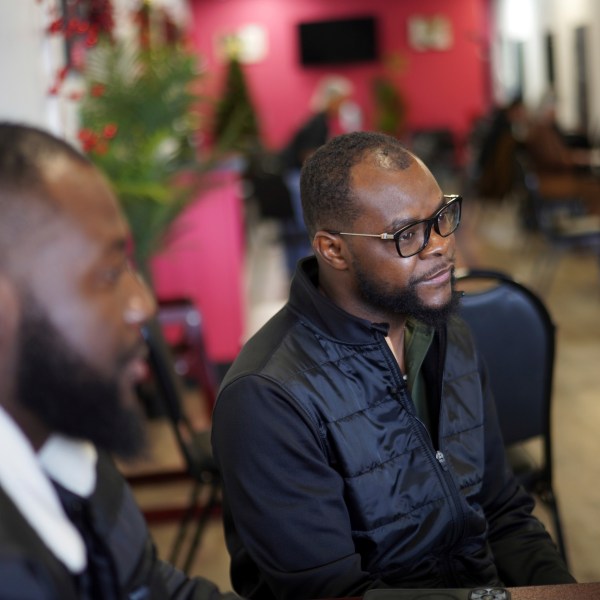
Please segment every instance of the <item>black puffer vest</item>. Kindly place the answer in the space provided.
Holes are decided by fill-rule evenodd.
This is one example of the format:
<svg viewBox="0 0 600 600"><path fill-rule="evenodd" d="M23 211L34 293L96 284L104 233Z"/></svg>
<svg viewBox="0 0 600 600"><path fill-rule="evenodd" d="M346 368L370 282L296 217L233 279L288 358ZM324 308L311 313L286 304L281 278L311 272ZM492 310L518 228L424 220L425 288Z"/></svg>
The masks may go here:
<svg viewBox="0 0 600 600"><path fill-rule="evenodd" d="M485 407L480 373L469 335L462 322L454 318L445 331L437 332L424 368L432 374L440 395L433 393L440 417L432 419L433 438L418 418L401 372L385 340L386 326L369 324L357 319L339 328L339 315L330 314L320 301L318 315L311 311L305 294L292 295L290 306L307 330L302 339L296 336L298 364L311 359L314 368L300 370L285 384L288 390L312 418L318 428L329 461L343 476L346 486L346 500L352 521L353 535L365 569L390 583L429 580L432 586L469 585L479 581L498 581L492 557L486 544L487 526L480 499L484 474L484 447L489 443L503 447L497 431L485 432L484 423ZM318 384L318 398L309 392ZM313 284L296 280L297 285ZM503 464L494 465L502 472Z"/></svg>

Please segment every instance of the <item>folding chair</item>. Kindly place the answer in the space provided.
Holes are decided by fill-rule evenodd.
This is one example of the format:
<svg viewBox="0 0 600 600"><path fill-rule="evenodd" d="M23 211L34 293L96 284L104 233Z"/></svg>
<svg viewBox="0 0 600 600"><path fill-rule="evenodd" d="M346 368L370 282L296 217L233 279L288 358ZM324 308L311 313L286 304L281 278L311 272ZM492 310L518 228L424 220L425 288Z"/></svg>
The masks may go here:
<svg viewBox="0 0 600 600"><path fill-rule="evenodd" d="M565 561L567 556L558 505L553 486L553 454L551 424L551 409L555 347L555 326L546 307L538 295L503 272L488 270L463 270L457 271L457 288L464 291L460 312L470 327L479 351L484 358L496 404L508 458L518 479L527 490L537 496L550 511L552 516L556 543ZM522 447L522 443L540 436L542 443L541 461L536 461Z"/></svg>
<svg viewBox="0 0 600 600"><path fill-rule="evenodd" d="M203 396L210 419L216 398L217 384L217 379L214 366L207 354L204 342L203 321L201 313L193 302L186 298L159 299L159 307L157 318L165 338L168 342L174 361L174 371L184 380L190 382L199 388Z"/></svg>
<svg viewBox="0 0 600 600"><path fill-rule="evenodd" d="M182 568L185 573L189 572L203 533L210 517L220 504L221 482L219 473L212 456L210 440L210 429L195 430L182 407L181 379L175 371L173 357L163 335L160 323L156 320L144 325L143 332L149 351L149 363L156 385L159 397L163 404L166 414L170 421L176 440L185 462L187 473L194 483L188 505L181 520L169 560L172 564L176 565L192 521L196 517L195 527ZM207 500L201 506L199 500L203 490L207 490Z"/></svg>

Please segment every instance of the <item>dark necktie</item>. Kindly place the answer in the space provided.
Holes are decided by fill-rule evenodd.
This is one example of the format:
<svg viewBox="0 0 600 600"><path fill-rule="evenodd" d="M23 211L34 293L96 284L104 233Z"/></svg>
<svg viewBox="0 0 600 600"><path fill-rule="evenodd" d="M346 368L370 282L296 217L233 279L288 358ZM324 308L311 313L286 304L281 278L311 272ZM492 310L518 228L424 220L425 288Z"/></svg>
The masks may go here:
<svg viewBox="0 0 600 600"><path fill-rule="evenodd" d="M118 600L121 596L118 590L118 581L116 571L106 544L96 532L90 508L89 501L67 490L55 482L53 482L67 516L80 533L85 544L87 556L87 568L83 573L76 577L80 598L87 600Z"/></svg>

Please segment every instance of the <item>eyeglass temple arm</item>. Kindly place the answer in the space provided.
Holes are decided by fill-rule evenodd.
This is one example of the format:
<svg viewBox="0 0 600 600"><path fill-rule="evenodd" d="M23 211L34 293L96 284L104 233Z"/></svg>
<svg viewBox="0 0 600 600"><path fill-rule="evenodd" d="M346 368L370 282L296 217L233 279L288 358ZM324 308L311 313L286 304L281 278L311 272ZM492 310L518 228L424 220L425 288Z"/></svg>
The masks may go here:
<svg viewBox="0 0 600 600"><path fill-rule="evenodd" d="M367 237L373 237L378 238L384 240L394 240L394 234L385 233L377 234L352 233L350 232L329 232L333 234L344 235L354 236Z"/></svg>

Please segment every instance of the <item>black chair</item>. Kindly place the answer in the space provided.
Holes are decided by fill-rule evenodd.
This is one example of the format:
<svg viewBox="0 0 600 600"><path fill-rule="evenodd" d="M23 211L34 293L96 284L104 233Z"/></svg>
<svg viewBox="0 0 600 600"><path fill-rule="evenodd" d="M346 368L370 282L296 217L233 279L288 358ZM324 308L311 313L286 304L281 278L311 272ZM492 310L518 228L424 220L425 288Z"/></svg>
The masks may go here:
<svg viewBox="0 0 600 600"><path fill-rule="evenodd" d="M409 147L419 158L425 162L438 181L445 183L454 178L457 173L456 145L453 133L448 129L440 128L442 129L416 129L410 132L410 136Z"/></svg>
<svg viewBox="0 0 600 600"><path fill-rule="evenodd" d="M182 408L182 381L174 368L174 360L170 349L163 336L160 321L154 320L144 326L143 332L149 351L148 361L159 400L162 404L172 426L173 432L185 463L187 474L194 482L188 505L181 519L169 560L176 566L189 530L195 518L195 527L185 556L182 562L182 570L188 573L199 546L202 535L210 518L219 507L221 495L221 479L212 455L209 429L196 430ZM202 495L207 495L206 499L202 504L200 500Z"/></svg>
<svg viewBox="0 0 600 600"><path fill-rule="evenodd" d="M553 456L551 422L551 408L555 354L555 326L545 305L535 293L506 274L498 271L457 269L457 287L464 292L460 312L470 327L479 351L484 358L496 404L508 458L518 479L527 490L536 495L552 514L556 543L565 561L567 556L557 500L553 487ZM542 446L541 459L537 460L523 447L523 443L537 437L541 438Z"/></svg>
<svg viewBox="0 0 600 600"><path fill-rule="evenodd" d="M192 300L185 298L159 299L157 318L166 337L174 360L174 370L183 380L200 388L210 417L216 398L218 384L215 367L209 358L205 347L202 315Z"/></svg>
<svg viewBox="0 0 600 600"><path fill-rule="evenodd" d="M248 197L256 200L259 210L260 216L265 219L273 218L284 221L294 218L294 213L289 190L283 176L283 171L280 159L276 154L263 151L250 155L246 169L243 174L245 189Z"/></svg>

